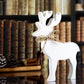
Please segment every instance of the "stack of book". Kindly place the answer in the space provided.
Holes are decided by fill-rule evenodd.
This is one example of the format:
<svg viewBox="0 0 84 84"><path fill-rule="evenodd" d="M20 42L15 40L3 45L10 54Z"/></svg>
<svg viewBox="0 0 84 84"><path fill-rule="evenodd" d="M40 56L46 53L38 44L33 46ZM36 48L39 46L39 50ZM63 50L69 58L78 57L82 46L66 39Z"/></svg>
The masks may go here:
<svg viewBox="0 0 84 84"><path fill-rule="evenodd" d="M68 0L1 0L0 3L0 15L4 15L2 14L7 15L36 15L39 13L37 12L49 10L51 11L51 10L55 13L60 12L64 15L71 14L71 0L66 1Z"/></svg>
<svg viewBox="0 0 84 84"><path fill-rule="evenodd" d="M16 60L23 61L26 59L30 59L37 58L37 54L39 50L40 52L40 44L36 42L34 36L33 38L32 34L34 30L35 32L36 28L34 23L29 23L26 21L22 21L6 20L0 20L0 54L4 55L9 63L9 61L12 61Z"/></svg>
<svg viewBox="0 0 84 84"><path fill-rule="evenodd" d="M81 41L84 42L84 17L80 17L80 19L76 21L76 41L79 42Z"/></svg>
<svg viewBox="0 0 84 84"><path fill-rule="evenodd" d="M83 11L84 9L83 5L84 7L84 0L76 0L75 10L78 11Z"/></svg>

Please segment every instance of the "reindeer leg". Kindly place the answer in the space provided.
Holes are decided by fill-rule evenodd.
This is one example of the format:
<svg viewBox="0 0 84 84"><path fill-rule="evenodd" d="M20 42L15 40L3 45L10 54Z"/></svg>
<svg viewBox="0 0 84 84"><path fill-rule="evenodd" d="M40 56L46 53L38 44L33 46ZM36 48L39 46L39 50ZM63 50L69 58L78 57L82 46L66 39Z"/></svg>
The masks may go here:
<svg viewBox="0 0 84 84"><path fill-rule="evenodd" d="M77 65L77 61L76 61L76 58L73 56L74 58L73 59L70 59L70 61L68 61L70 66L70 72L68 77L68 79L76 79L76 65ZM70 62L71 61L71 62Z"/></svg>
<svg viewBox="0 0 84 84"><path fill-rule="evenodd" d="M55 74L57 66L57 62L56 58L54 59L49 59L49 75L47 81L56 81L56 75Z"/></svg>

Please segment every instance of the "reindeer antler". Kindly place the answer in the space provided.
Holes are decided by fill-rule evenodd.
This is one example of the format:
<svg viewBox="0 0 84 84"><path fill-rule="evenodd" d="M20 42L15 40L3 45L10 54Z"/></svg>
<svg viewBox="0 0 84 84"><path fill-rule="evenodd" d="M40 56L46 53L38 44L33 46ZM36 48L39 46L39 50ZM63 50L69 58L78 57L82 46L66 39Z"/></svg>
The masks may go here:
<svg viewBox="0 0 84 84"><path fill-rule="evenodd" d="M38 13L39 21L40 23L41 21L41 23L46 25L46 22L48 18L52 15L53 11L43 11L45 12L40 12Z"/></svg>
<svg viewBox="0 0 84 84"><path fill-rule="evenodd" d="M48 24L48 26L52 27L58 25L60 23L62 16L61 18L61 13L56 13L58 14L53 15L53 18L51 18Z"/></svg>

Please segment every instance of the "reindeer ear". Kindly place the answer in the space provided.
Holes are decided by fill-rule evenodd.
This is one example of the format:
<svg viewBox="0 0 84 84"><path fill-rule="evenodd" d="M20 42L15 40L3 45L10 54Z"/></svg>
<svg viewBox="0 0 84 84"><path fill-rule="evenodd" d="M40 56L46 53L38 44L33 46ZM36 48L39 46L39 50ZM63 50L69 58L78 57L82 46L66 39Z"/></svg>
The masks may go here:
<svg viewBox="0 0 84 84"><path fill-rule="evenodd" d="M44 18L43 15L42 11L41 13L40 11L38 14L39 21L42 22Z"/></svg>

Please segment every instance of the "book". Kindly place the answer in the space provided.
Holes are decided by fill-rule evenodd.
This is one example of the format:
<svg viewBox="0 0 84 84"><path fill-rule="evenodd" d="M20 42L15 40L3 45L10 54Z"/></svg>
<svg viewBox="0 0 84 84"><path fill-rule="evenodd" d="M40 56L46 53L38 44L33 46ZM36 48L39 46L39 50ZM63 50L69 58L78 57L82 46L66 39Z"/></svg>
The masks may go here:
<svg viewBox="0 0 84 84"><path fill-rule="evenodd" d="M11 60L18 60L18 28L19 26L17 21L13 21L12 23L11 34L11 58L12 56Z"/></svg>
<svg viewBox="0 0 84 84"><path fill-rule="evenodd" d="M55 8L55 4L54 1L56 0L49 0L49 9L50 11L54 11ZM55 13L56 12L54 12L54 13Z"/></svg>
<svg viewBox="0 0 84 84"><path fill-rule="evenodd" d="M83 5L79 3L76 3L75 6L75 10L78 11L83 11Z"/></svg>
<svg viewBox="0 0 84 84"><path fill-rule="evenodd" d="M4 11L3 6L3 1L0 1L0 15L3 15L3 9Z"/></svg>
<svg viewBox="0 0 84 84"><path fill-rule="evenodd" d="M29 0L28 5L28 14L30 15L34 15L35 13L35 0Z"/></svg>
<svg viewBox="0 0 84 84"><path fill-rule="evenodd" d="M4 42L3 44L4 40L4 21L2 20L0 20L0 55L4 55L3 54Z"/></svg>
<svg viewBox="0 0 84 84"><path fill-rule="evenodd" d="M12 15L18 15L18 0L11 0L13 1L12 8L13 12L12 10Z"/></svg>
<svg viewBox="0 0 84 84"><path fill-rule="evenodd" d="M68 0L62 0L62 14L65 15L71 14L71 0L66 1Z"/></svg>
<svg viewBox="0 0 84 84"><path fill-rule="evenodd" d="M49 9L49 0L44 0L44 11L50 10Z"/></svg>
<svg viewBox="0 0 84 84"><path fill-rule="evenodd" d="M10 59L11 55L11 30L12 24L12 20L5 20L4 23L4 51L3 55L6 57L7 61L8 61L12 60Z"/></svg>
<svg viewBox="0 0 84 84"><path fill-rule="evenodd" d="M41 8L41 4L40 6L41 0L36 0L35 3L35 14L37 15L39 11L40 13Z"/></svg>
<svg viewBox="0 0 84 84"><path fill-rule="evenodd" d="M39 10L43 12L44 10L44 0L40 0L40 7L41 9Z"/></svg>
<svg viewBox="0 0 84 84"><path fill-rule="evenodd" d="M7 0L6 3L6 15L12 15L13 11L13 0Z"/></svg>
<svg viewBox="0 0 84 84"><path fill-rule="evenodd" d="M66 42L71 42L71 23L72 22L68 21L66 23Z"/></svg>
<svg viewBox="0 0 84 84"><path fill-rule="evenodd" d="M82 43L84 40L84 18L82 16L80 19L81 23L80 27L81 25L81 35L80 35Z"/></svg>
<svg viewBox="0 0 84 84"><path fill-rule="evenodd" d="M34 70L32 71L41 70L41 66L23 66L25 67L20 67L8 68L0 68L0 72L11 72L24 71L29 71Z"/></svg>
<svg viewBox="0 0 84 84"><path fill-rule="evenodd" d="M32 34L34 30L34 24L32 23L28 24L30 23L26 23L26 58L28 59L33 58L33 41L34 43L33 39L34 41Z"/></svg>
<svg viewBox="0 0 84 84"><path fill-rule="evenodd" d="M81 23L80 25L80 20L76 20L76 41L79 42L80 42L80 38L81 30L81 25L80 27Z"/></svg>
<svg viewBox="0 0 84 84"><path fill-rule="evenodd" d="M34 44L33 49L34 47L34 53L33 51L34 55L34 58L36 58L38 53L40 50L40 46L41 46L39 42L36 42L35 37L34 38ZM37 28L34 23L34 31L38 30L37 29Z"/></svg>
<svg viewBox="0 0 84 84"><path fill-rule="evenodd" d="M18 15L28 15L28 2L29 4L28 0L18 0Z"/></svg>
<svg viewBox="0 0 84 84"><path fill-rule="evenodd" d="M18 31L18 53L19 55L18 54L18 59L22 61L25 60L25 34L26 26L25 21L18 21L18 26L19 24Z"/></svg>
<svg viewBox="0 0 84 84"><path fill-rule="evenodd" d="M62 12L62 0L56 0L56 13L59 12L63 13Z"/></svg>

